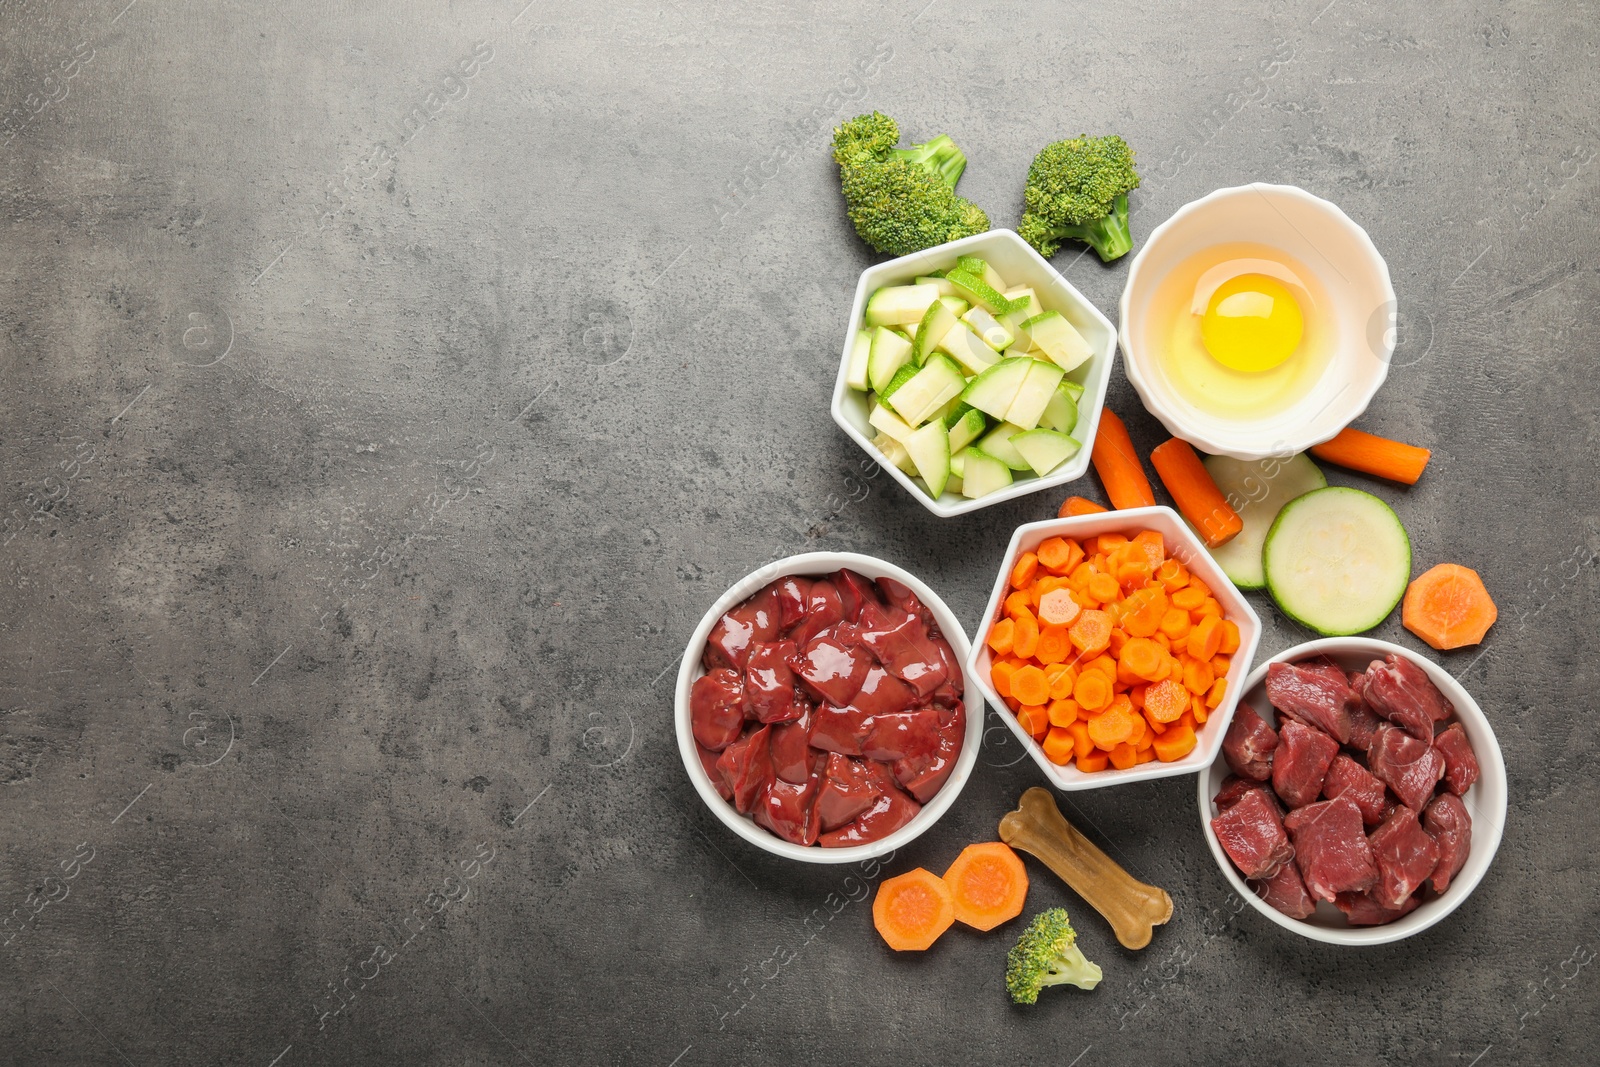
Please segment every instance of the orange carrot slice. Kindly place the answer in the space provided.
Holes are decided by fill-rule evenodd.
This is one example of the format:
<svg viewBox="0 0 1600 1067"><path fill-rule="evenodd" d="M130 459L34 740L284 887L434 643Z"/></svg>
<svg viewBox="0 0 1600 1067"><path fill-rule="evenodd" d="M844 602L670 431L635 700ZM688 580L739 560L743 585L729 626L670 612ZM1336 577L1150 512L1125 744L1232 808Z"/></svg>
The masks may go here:
<svg viewBox="0 0 1600 1067"><path fill-rule="evenodd" d="M874 925L889 947L897 951L919 951L928 949L955 921L955 910L953 896L945 880L922 868L882 881L873 902Z"/></svg>
<svg viewBox="0 0 1600 1067"><path fill-rule="evenodd" d="M945 873L944 879L952 895L955 919L980 931L988 931L1020 914L1024 906L1028 889L1028 878L1023 863L1010 847L999 841L967 845Z"/></svg>
<svg viewBox="0 0 1600 1067"><path fill-rule="evenodd" d="M1444 563L1435 566L1411 582L1405 595L1402 610L1402 621L1405 627L1436 649L1445 650L1480 643L1497 617L1497 607L1476 571L1457 564Z"/></svg>

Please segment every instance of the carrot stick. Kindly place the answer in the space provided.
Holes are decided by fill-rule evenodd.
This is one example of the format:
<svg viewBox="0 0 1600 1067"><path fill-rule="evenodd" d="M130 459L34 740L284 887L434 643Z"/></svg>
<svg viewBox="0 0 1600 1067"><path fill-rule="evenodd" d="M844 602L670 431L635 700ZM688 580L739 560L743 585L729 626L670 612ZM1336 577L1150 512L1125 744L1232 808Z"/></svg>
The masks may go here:
<svg viewBox="0 0 1600 1067"><path fill-rule="evenodd" d="M1460 565L1446 563L1435 566L1410 583L1403 602L1402 619L1404 626L1436 649L1445 650L1480 643L1497 616L1497 607L1476 571Z"/></svg>
<svg viewBox="0 0 1600 1067"><path fill-rule="evenodd" d="M1108 509L1094 502L1080 496L1069 496L1062 504L1058 511L1058 517L1062 518L1107 512Z"/></svg>
<svg viewBox="0 0 1600 1067"><path fill-rule="evenodd" d="M954 901L948 885L943 879L921 867L880 883L873 905L874 925L889 947L897 951L915 951L927 949L953 924L955 916Z"/></svg>
<svg viewBox="0 0 1600 1067"><path fill-rule="evenodd" d="M1242 520L1226 500L1190 445L1181 439L1171 438L1151 452L1151 462L1182 514L1200 531L1208 547L1219 547L1235 537L1243 528Z"/></svg>
<svg viewBox="0 0 1600 1067"><path fill-rule="evenodd" d="M1023 909L1028 889L1028 878L1022 860L1005 844L997 841L967 845L942 877L951 891L956 920L981 931L987 931L1019 915Z"/></svg>
<svg viewBox="0 0 1600 1067"><path fill-rule="evenodd" d="M1154 505L1156 501L1124 422L1107 406L1102 412L1092 452L1092 461L1114 507L1119 510Z"/></svg>
<svg viewBox="0 0 1600 1067"><path fill-rule="evenodd" d="M1311 453L1322 460L1378 477L1410 485L1418 482L1431 456L1429 449L1405 444L1347 427L1330 440L1310 447Z"/></svg>

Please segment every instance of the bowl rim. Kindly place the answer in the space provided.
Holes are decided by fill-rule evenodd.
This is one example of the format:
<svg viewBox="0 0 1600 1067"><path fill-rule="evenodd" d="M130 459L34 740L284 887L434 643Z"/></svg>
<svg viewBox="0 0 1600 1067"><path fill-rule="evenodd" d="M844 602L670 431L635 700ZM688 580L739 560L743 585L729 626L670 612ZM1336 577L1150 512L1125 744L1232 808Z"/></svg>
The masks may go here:
<svg viewBox="0 0 1600 1067"><path fill-rule="evenodd" d="M816 551L792 555L769 562L737 581L713 603L694 630L679 665L675 693L674 726L681 759L700 799L729 829L749 843L779 857L819 864L843 864L880 857L902 848L933 826L957 799L973 769L983 734L985 709L980 702L975 711L970 695L975 690L970 670L965 669L968 647L965 631L950 607L924 582L903 568L878 557L852 552ZM699 658L711 629L725 612L776 578L792 574L817 575L848 567L870 578L889 576L907 585L932 612L963 669L963 701L967 718L966 734L954 768L939 792L903 827L877 841L841 848L798 845L779 838L743 815L717 793L700 762L691 726L690 688L704 672Z"/></svg>
<svg viewBox="0 0 1600 1067"><path fill-rule="evenodd" d="M1147 254L1170 231L1191 216L1205 212L1215 202L1254 193L1270 199L1274 195L1301 201L1323 211L1350 232L1378 281L1388 305L1399 308L1390 272L1368 231L1333 202L1294 185L1256 182L1220 188L1180 207L1150 233L1134 256L1118 305L1119 318L1117 336L1126 375L1145 406L1172 435L1187 440L1202 451L1248 461L1265 459L1275 455L1302 452L1337 435L1338 429L1326 434L1303 433L1301 437L1273 443L1263 451L1217 440L1197 427L1189 426L1155 389L1135 355L1130 338L1131 301L1135 286L1141 283ZM1351 392L1338 427L1346 426L1364 413L1387 378L1395 349L1392 331L1385 331L1380 343L1381 353L1374 353L1381 368L1365 391Z"/></svg>
<svg viewBox="0 0 1600 1067"><path fill-rule="evenodd" d="M1250 602L1225 575L1198 538L1173 508L1160 505L1043 520L1018 526L1009 543L988 602L971 644L967 673L975 678L980 692L1057 790L1068 791L1095 789L1202 772L1214 763L1259 645L1263 625ZM1071 765L1059 766L1050 762L1037 742L1027 735L993 687L982 661L991 654L984 640L984 631L1001 609L1011 570L1024 542L1034 534L1084 536L1142 526L1147 527L1159 522L1171 528L1162 530L1171 554L1173 533L1182 540L1190 558L1182 560L1187 568L1204 572L1202 577L1229 610L1228 617L1239 624L1241 643L1230 664L1228 689L1221 704L1208 715L1204 737L1184 759L1168 763L1155 760L1124 770L1110 768L1090 775ZM1087 527L1095 527L1087 534L1075 533Z"/></svg>
<svg viewBox="0 0 1600 1067"><path fill-rule="evenodd" d="M885 470L930 512L945 519L1077 481L1087 473L1094 440L1119 349L1117 327L1047 260L1011 230L1000 227L869 266L858 277L829 409L834 422L875 462ZM849 388L846 379L853 341L860 329L865 302L871 291L884 283L867 279L909 271L908 277L915 277L916 270L932 268L938 262L999 242L1016 246L1055 283L1064 287L1080 312L1101 324L1109 340L1103 349L1097 347L1091 359L1105 368L1102 375L1097 366L1090 376L1099 376L1099 385L1084 392L1093 398L1091 409L1074 430L1082 432L1083 447L1059 469L1042 478L1032 477L978 499L960 498L949 504L931 498L906 474L880 454L845 415L843 404Z"/></svg>
<svg viewBox="0 0 1600 1067"><path fill-rule="evenodd" d="M1316 941L1345 946L1366 946L1392 943L1421 932L1444 920L1476 889L1491 865L1502 839L1508 806L1509 785L1502 753L1491 722L1473 696L1455 678L1430 659L1400 645L1378 639L1362 637L1324 637L1292 646L1259 663L1241 689L1241 699L1262 684L1271 663L1296 661L1313 655L1370 652L1378 658L1391 654L1402 655L1421 667L1454 705L1457 719L1471 718L1491 743L1473 749L1480 766L1480 781L1468 790L1469 794L1491 780L1496 782L1499 802L1495 810L1481 813L1474 801L1484 801L1481 791L1473 800L1463 799L1473 810L1472 840L1468 861L1444 893L1394 922L1371 927L1328 927L1297 920L1273 908L1251 890L1227 856L1211 827L1213 782L1220 766L1224 775L1229 772L1222 752L1197 776L1197 793L1202 831L1215 862L1236 893L1278 926Z"/></svg>

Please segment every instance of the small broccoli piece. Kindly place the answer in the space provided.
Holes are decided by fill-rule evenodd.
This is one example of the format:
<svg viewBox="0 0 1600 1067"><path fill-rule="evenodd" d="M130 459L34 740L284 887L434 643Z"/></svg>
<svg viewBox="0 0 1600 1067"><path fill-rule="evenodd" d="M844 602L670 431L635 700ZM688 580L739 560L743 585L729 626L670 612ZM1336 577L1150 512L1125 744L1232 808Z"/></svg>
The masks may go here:
<svg viewBox="0 0 1600 1067"><path fill-rule="evenodd" d="M848 215L862 239L879 251L900 256L989 229L989 220L983 210L953 192L966 164L966 156L947 134L904 149L898 148L899 128L893 119L878 112L855 117L834 130L833 155L839 166Z"/></svg>
<svg viewBox="0 0 1600 1067"><path fill-rule="evenodd" d="M1132 240L1128 225L1127 193L1140 185L1131 150L1121 136L1084 137L1053 142L1038 153L1029 169L1025 190L1025 209L1018 233L1045 257L1053 256L1063 240L1077 240L1089 243L1106 263L1131 251Z"/></svg>
<svg viewBox="0 0 1600 1067"><path fill-rule="evenodd" d="M1052 908L1037 915L1007 955L1006 988L1014 1003L1035 1004L1041 988L1052 985L1070 984L1086 990L1095 988L1103 976L1100 967L1089 961L1075 944L1076 935L1064 908Z"/></svg>

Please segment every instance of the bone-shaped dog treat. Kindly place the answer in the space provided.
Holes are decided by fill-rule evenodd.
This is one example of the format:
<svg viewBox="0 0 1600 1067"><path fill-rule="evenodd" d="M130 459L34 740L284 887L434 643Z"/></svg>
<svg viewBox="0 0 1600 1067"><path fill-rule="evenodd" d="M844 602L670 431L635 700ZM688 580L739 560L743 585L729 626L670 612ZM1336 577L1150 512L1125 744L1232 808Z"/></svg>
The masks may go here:
<svg viewBox="0 0 1600 1067"><path fill-rule="evenodd" d="M1067 822L1060 812L1052 794L1046 789L1034 786L1021 795L1018 809L1005 815L998 826L1001 839L1010 846L1033 855L1051 869L1109 922L1120 944L1130 949L1142 949L1151 942L1154 926L1166 923L1174 911L1171 899L1165 890L1137 881Z"/></svg>

